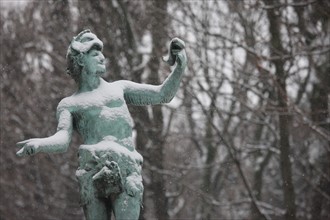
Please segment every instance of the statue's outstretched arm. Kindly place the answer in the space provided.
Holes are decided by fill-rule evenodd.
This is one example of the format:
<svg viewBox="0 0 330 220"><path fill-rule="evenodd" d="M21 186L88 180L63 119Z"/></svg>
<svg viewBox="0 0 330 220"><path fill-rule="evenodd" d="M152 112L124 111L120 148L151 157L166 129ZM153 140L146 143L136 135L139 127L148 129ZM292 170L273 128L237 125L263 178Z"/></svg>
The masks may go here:
<svg viewBox="0 0 330 220"><path fill-rule="evenodd" d="M129 81L119 81L124 91L124 97L127 104L140 105L154 105L158 104L167 103L171 101L175 95L179 87L180 82L187 65L187 59L186 54L184 48L184 42L177 38L171 41L170 48L170 54L172 55L167 61L170 65L174 65L174 62L178 63L174 69L168 77L162 84L157 86L145 84L140 84ZM177 42L180 45L176 45Z"/></svg>
<svg viewBox="0 0 330 220"><path fill-rule="evenodd" d="M58 153L66 151L71 141L72 131L72 115L68 110L64 109L58 108L57 112L58 120L58 125L57 132L52 136L45 138L36 138L30 139L23 141L17 143L17 146L22 148L16 153L19 156L33 155L39 152L52 153Z"/></svg>

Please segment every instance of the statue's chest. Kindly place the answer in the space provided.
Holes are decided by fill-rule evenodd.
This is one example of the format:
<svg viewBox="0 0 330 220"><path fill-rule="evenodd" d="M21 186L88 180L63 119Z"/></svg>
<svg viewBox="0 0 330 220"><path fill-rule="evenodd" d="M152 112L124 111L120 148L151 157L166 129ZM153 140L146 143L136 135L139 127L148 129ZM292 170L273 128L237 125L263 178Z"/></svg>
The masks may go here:
<svg viewBox="0 0 330 220"><path fill-rule="evenodd" d="M78 109L88 109L95 108L99 109L104 107L113 108L117 108L123 106L125 102L122 96L111 96L107 95L107 96L100 95L98 96L87 97L87 99L84 99L77 102L75 106L77 110Z"/></svg>
<svg viewBox="0 0 330 220"><path fill-rule="evenodd" d="M123 96L123 92L115 88L114 87L112 91L104 90L100 89L100 90L87 93L83 94L79 96L75 97L74 104L75 109L87 109L96 108L98 109L103 107L114 108L120 107L125 104L124 98Z"/></svg>

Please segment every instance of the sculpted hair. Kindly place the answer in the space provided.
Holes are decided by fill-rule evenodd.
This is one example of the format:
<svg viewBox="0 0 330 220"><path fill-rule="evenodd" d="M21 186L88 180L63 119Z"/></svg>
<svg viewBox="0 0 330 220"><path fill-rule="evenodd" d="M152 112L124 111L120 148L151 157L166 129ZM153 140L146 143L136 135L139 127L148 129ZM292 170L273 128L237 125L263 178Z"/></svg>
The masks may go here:
<svg viewBox="0 0 330 220"><path fill-rule="evenodd" d="M79 51L74 49L72 46L73 42L76 41L80 42L81 40L82 35L86 33L90 33L92 32L88 29L81 32L75 37L74 37L69 46L68 49L66 57L67 61L67 71L66 69L67 74L71 76L76 82L79 80L82 68L82 67L78 62L81 56L82 52Z"/></svg>

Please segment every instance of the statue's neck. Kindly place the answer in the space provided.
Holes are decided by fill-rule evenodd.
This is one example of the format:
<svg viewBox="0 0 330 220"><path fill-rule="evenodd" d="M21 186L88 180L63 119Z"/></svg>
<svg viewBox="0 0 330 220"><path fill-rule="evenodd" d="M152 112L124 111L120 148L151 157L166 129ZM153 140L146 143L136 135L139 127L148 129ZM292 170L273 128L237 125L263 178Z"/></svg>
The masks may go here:
<svg viewBox="0 0 330 220"><path fill-rule="evenodd" d="M91 91L98 88L101 82L101 78L99 76L91 75L86 74L82 73L82 77L81 78L77 84L78 86L78 90L77 92L79 93Z"/></svg>

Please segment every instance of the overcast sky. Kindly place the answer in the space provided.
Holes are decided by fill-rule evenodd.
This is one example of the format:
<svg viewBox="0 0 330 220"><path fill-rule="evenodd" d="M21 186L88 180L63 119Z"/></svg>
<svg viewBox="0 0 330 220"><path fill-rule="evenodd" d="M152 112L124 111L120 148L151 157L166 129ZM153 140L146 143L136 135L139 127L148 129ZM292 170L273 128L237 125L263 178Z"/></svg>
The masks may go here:
<svg viewBox="0 0 330 220"><path fill-rule="evenodd" d="M28 2L33 0L0 0L0 8L3 9L1 8L16 7L20 7L26 4Z"/></svg>

